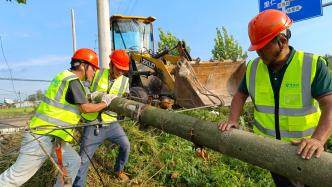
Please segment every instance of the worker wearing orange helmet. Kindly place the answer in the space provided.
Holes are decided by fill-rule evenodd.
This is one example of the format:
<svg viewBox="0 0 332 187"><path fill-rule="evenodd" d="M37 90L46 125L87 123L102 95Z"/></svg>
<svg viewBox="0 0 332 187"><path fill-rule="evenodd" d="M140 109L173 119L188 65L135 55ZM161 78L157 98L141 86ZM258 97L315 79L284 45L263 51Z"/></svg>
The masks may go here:
<svg viewBox="0 0 332 187"><path fill-rule="evenodd" d="M218 126L221 131L226 131L232 128L239 128L238 121L246 99L250 96L255 108L253 129L254 133L298 145L297 153L304 159L309 159L314 155L319 158L324 149L324 145L332 133L332 79L324 59L318 55L295 50L293 47L289 46L289 41L291 34L289 28L292 24L292 20L284 13L277 10L270 9L262 12L255 16L249 23L248 28L248 32L251 43L248 51L256 51L259 57L249 62L247 68L246 73L238 90L234 96L231 105L231 111L227 122L220 122ZM294 181L274 173L271 173L276 186L295 186Z"/></svg>
<svg viewBox="0 0 332 187"><path fill-rule="evenodd" d="M101 123L101 126L97 126L85 127L81 140L80 153L82 163L73 186L77 187L81 187L85 185L89 164L89 160L94 154L99 145L105 140L108 140L119 145L119 151L114 168L114 170L118 178L123 181L128 181L129 178L124 171L124 167L128 160L130 149L130 144L127 136L123 129L117 121L118 117L117 114L111 111L105 111L103 112L99 112L86 114L82 114L83 118L88 122L94 122ZM109 69L101 69L97 71L95 76L89 89L93 93L97 93L95 92L113 94L119 96L123 96L127 93L129 93L129 83L128 78L124 75L129 69L129 62L130 62L128 54L123 50L115 50L110 56Z"/></svg>
<svg viewBox="0 0 332 187"><path fill-rule="evenodd" d="M80 164L80 158L76 151L71 147L70 142L73 138L73 126L78 125L82 112L93 112L100 111L108 106L114 97L113 95L104 95L101 103L95 104L89 103L81 81L84 80L92 80L95 72L98 67L98 58L95 52L89 49L84 48L76 51L72 57L70 70L65 70L56 75L49 86L36 112L29 125L30 131L24 134L19 156L14 164L0 175L0 186L4 186L8 187L15 186L20 186L32 177L42 165L49 155L56 154L60 169L63 173L58 178L55 186L62 186L65 184L71 185L77 174Z"/></svg>

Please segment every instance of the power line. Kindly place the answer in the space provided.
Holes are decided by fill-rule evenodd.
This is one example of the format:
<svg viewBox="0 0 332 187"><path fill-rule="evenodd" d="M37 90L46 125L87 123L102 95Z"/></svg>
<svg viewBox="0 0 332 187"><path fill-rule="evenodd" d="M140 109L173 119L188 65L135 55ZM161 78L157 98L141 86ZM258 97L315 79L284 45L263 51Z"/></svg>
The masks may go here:
<svg viewBox="0 0 332 187"><path fill-rule="evenodd" d="M10 77L12 78L0 77L0 80L6 80L17 81L21 81L36 82L51 82L51 80L46 80L36 79L32 79L18 78L14 78ZM15 92L16 94L16 91Z"/></svg>
<svg viewBox="0 0 332 187"><path fill-rule="evenodd" d="M129 3L126 4L128 5L123 7L125 8L123 12L125 15L128 10L129 5L130 7L130 2L132 1L125 1Z"/></svg>
<svg viewBox="0 0 332 187"><path fill-rule="evenodd" d="M119 12L120 6L122 1L120 1L118 5L117 9L115 13L118 14Z"/></svg>
<svg viewBox="0 0 332 187"><path fill-rule="evenodd" d="M0 35L0 41L2 54L5 62L7 66L8 70L10 74L11 80L13 91L14 91L17 98L18 99L22 100L20 98L19 99L15 89L13 78L12 71L7 61L7 59L5 55L3 45L2 38Z"/></svg>
<svg viewBox="0 0 332 187"><path fill-rule="evenodd" d="M137 0L134 0L131 7L128 11L127 15L130 15L134 7L136 6Z"/></svg>
<svg viewBox="0 0 332 187"><path fill-rule="evenodd" d="M95 37L95 41L94 44L95 42L94 51L96 51L98 50L98 35L96 33Z"/></svg>
<svg viewBox="0 0 332 187"><path fill-rule="evenodd" d="M127 14L125 13L127 12L131 2L130 0L126 1L122 1L124 6L122 7L124 7L123 10L123 14ZM119 13L120 5L122 5L122 3L120 3L118 9L117 8L117 13ZM128 6L125 5L126 3L127 5Z"/></svg>

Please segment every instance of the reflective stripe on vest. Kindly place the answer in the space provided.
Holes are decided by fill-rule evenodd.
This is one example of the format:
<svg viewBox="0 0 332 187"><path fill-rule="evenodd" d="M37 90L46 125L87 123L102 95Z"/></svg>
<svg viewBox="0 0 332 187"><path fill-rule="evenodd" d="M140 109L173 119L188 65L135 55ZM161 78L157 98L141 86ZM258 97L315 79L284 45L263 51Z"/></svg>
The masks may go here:
<svg viewBox="0 0 332 187"><path fill-rule="evenodd" d="M109 74L109 70L107 69L101 69L96 72L96 75L93 80L90 88L91 92L98 91L116 95L118 96L122 96L125 92L127 88L129 83L129 79L125 76L121 76L114 80L114 83L113 83L110 88ZM112 112L108 111L107 110L107 114L105 113L101 113L102 120L105 122L108 122L116 120L117 114ZM99 114L99 112L95 112L93 113L83 113L82 116L85 119L89 121L93 121L97 119Z"/></svg>
<svg viewBox="0 0 332 187"><path fill-rule="evenodd" d="M282 140L287 141L297 138L301 138L311 136L318 122L320 114L318 103L311 97L311 84L315 76L318 57L319 56L301 52L296 52L285 73L281 84L279 98L279 115L280 133ZM255 114L254 133L276 137L274 116L275 112L274 95L271 84L267 66L259 59L255 59L254 61L248 63L246 78L249 93L255 106ZM298 73L300 68L302 70Z"/></svg>
<svg viewBox="0 0 332 187"><path fill-rule="evenodd" d="M92 85L91 90L90 88L91 93L97 91L97 90L100 91L104 91L106 92L108 87L109 81L109 70L107 69L99 69L101 70L97 70L96 75L92 83ZM103 81L101 83L101 77L103 77ZM101 89L103 88L107 89L105 90ZM105 86L102 84L106 84Z"/></svg>
<svg viewBox="0 0 332 187"><path fill-rule="evenodd" d="M115 80L111 87L111 88L108 92L109 94L113 94L118 96L121 97L125 92L128 85L127 86L128 82L129 79L128 78L122 75L123 76L121 76L116 79Z"/></svg>
<svg viewBox="0 0 332 187"><path fill-rule="evenodd" d="M109 70L107 69L100 69L95 72L95 75L90 87L90 89L89 87L91 93L98 91L106 93L108 89L109 85ZM99 114L99 112L93 112L91 113L82 113L81 115L84 119L88 121L92 121L96 120Z"/></svg>
<svg viewBox="0 0 332 187"><path fill-rule="evenodd" d="M52 128L57 127L71 127L79 122L80 118L80 111L78 105L74 105L67 102L65 98L69 86L69 82L79 78L74 74L67 70L65 70L57 75L52 81L47 90L34 116L31 121L29 127L32 128L39 127L50 128L50 130L34 130L33 132L37 134L47 134L56 136L66 141L72 141L73 130L67 129L66 131L62 130L56 130L52 131Z"/></svg>
<svg viewBox="0 0 332 187"><path fill-rule="evenodd" d="M79 114L80 112L80 110L76 107L71 107L73 106L63 104L55 100L52 100L47 97L43 96L42 101L48 104L56 107L62 109L73 112L74 113Z"/></svg>
<svg viewBox="0 0 332 187"><path fill-rule="evenodd" d="M308 129L304 131L292 131L292 132L285 130L280 130L280 136L284 138L302 138L307 136L311 136L313 133L316 127L315 127ZM267 135L274 137L276 137L276 131L274 130L268 129L263 127L260 123L255 120L254 119L254 124L256 128L257 128L262 132Z"/></svg>
<svg viewBox="0 0 332 187"><path fill-rule="evenodd" d="M111 94L118 95L116 96L121 97L125 92L128 86L129 79L126 77L122 75L116 79L115 80L110 89L108 93ZM101 118L103 122L109 122L117 120L117 113L110 111L106 111L101 114Z"/></svg>
<svg viewBox="0 0 332 187"><path fill-rule="evenodd" d="M280 115L297 116L301 116L313 113L317 111L316 107L312 105L312 96L307 94L312 92L311 91L311 86L310 76L306 76L311 74L312 55L307 53L304 53L303 65L302 70L302 85L306 85L307 86L302 86L302 92L303 96L302 98L302 102L304 106L303 108L279 108L279 113ZM251 85L249 88L249 93L251 97L251 98L255 98L255 90L256 74L258 62L258 58L253 61L253 62L251 66L250 77L249 85L250 84ZM260 112L272 114L274 114L274 106L255 105L255 109Z"/></svg>
<svg viewBox="0 0 332 187"><path fill-rule="evenodd" d="M51 123L56 124L56 127L60 126L61 127L71 127L72 125L72 124L65 122L55 118L51 117L39 112L36 112L35 115L35 117L39 118L43 120Z"/></svg>

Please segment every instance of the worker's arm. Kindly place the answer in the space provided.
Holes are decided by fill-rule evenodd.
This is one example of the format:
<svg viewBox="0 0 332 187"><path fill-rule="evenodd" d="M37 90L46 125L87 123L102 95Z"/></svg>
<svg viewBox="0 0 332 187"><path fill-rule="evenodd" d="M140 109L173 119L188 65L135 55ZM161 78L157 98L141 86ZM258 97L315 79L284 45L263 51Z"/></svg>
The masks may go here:
<svg viewBox="0 0 332 187"><path fill-rule="evenodd" d="M331 120L332 116L331 114L332 110L332 77L330 71L326 65L325 66L326 62L323 58L319 58L318 61L316 71L316 75L312 83L312 97L316 99L319 103L322 111L320 119L314 133L313 134L311 139L307 139L299 141L293 141L294 144L299 145L298 149L298 153L305 159L310 159L314 153L317 158L323 151L323 146L331 134L332 122Z"/></svg>
<svg viewBox="0 0 332 187"><path fill-rule="evenodd" d="M292 141L293 144L298 145L298 151L297 153L302 156L303 159L310 159L315 153L315 157L319 158L321 154L324 150L324 145L332 133L332 94L328 94L330 95L323 96L319 98L318 99L319 104L322 111L320 119L316 128L311 138L294 141Z"/></svg>
<svg viewBox="0 0 332 187"><path fill-rule="evenodd" d="M80 104L79 107L81 112L84 113L98 112L102 110L107 107L107 104L105 102L101 102L101 103L94 104L92 103L88 103Z"/></svg>
<svg viewBox="0 0 332 187"><path fill-rule="evenodd" d="M101 98L101 102L96 104L90 103L83 103L79 105L81 112L85 113L98 112L102 110L108 106L109 106L113 99L114 99L118 96L111 94L103 94Z"/></svg>
<svg viewBox="0 0 332 187"><path fill-rule="evenodd" d="M239 128L239 126L238 121L244 106L245 102L248 97L248 95L239 91L234 95L234 96L231 103L231 109L229 117L227 121L225 122L220 122L218 125L219 130L224 131L226 131L230 129L231 128Z"/></svg>

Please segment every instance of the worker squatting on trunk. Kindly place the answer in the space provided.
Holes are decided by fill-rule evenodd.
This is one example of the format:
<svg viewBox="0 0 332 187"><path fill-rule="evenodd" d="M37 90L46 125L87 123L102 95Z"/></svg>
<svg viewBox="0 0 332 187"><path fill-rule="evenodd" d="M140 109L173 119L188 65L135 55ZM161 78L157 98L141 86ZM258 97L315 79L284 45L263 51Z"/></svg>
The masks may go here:
<svg viewBox="0 0 332 187"><path fill-rule="evenodd" d="M128 138L119 123L113 123L109 126L93 126L85 127L83 135L81 139L80 151L80 155L82 159L82 163L73 186L84 186L86 179L89 163L88 156L91 158L100 144L102 144L104 140L108 140L119 145L119 152L114 169L115 173L120 180L125 181L129 180L128 176L123 171L125 165L128 160L130 149L130 144ZM102 95L107 93L116 95L120 97L127 93L129 95L129 82L127 77L122 75L129 70L129 55L123 50L115 50L110 56L109 70L105 69L98 70L90 87L90 91L93 93L99 93ZM109 123L117 120L117 114L110 111L105 111L101 112L89 113L87 114L83 113L82 116L88 122Z"/></svg>
<svg viewBox="0 0 332 187"><path fill-rule="evenodd" d="M55 152L58 159L59 164L65 168L59 167L65 176L58 176L55 186L63 186L65 182L63 177L67 177L70 186L75 178L80 166L80 157L72 147L69 142L73 139L73 129L57 130L53 128L64 127L72 127L78 124L82 112L95 112L100 111L108 106L116 95L104 95L101 103L95 104L89 103L81 81L86 80L91 81L97 68L99 70L97 53L89 49L84 48L76 51L72 57L70 70L65 70L56 75L49 86L36 112L29 125L31 131L24 134L18 158L14 164L0 175L0 186L7 187L15 186L20 186L32 177L42 165L47 158Z"/></svg>
<svg viewBox="0 0 332 187"><path fill-rule="evenodd" d="M248 32L251 43L249 51L256 51L259 57L248 63L246 73L238 90L234 96L231 105L231 112L227 121L219 123L219 130L225 131L231 128L239 128L238 120L246 99L250 96L254 105L254 122L253 127L254 133L292 143L299 146L297 152L303 159L311 159L312 156L320 157L324 149L324 145L332 133L332 79L325 60L321 57L315 54L305 53L301 51L297 51L292 47L288 45L291 34L289 28L293 21L287 15L280 11L276 10L267 10L260 13L251 20L248 26ZM296 181L287 178L273 173L272 174L276 186L304 186Z"/></svg>

